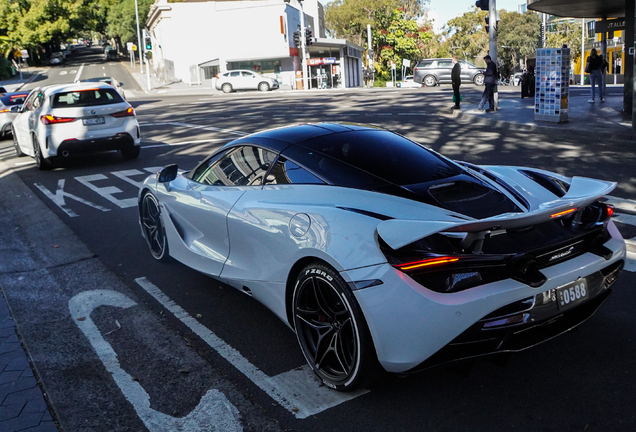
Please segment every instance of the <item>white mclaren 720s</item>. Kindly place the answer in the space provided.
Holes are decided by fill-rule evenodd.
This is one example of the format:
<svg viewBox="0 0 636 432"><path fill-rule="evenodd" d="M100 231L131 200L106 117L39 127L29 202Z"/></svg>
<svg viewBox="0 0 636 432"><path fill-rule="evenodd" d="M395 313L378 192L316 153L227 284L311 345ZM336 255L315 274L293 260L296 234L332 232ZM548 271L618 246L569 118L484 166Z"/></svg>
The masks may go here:
<svg viewBox="0 0 636 432"><path fill-rule="evenodd" d="M171 164L145 180L139 192L140 229L155 260L175 259L187 266L214 277L256 298L294 330L306 361L323 383L342 392L369 385L385 372L408 374L435 366L500 353L520 351L569 331L589 319L607 298L626 260L626 244L612 221L613 208L603 199L617 184L583 177L568 177L539 169L508 166L479 166L451 160L394 132L371 126L342 123L314 123L269 130L233 140L187 172Z"/></svg>

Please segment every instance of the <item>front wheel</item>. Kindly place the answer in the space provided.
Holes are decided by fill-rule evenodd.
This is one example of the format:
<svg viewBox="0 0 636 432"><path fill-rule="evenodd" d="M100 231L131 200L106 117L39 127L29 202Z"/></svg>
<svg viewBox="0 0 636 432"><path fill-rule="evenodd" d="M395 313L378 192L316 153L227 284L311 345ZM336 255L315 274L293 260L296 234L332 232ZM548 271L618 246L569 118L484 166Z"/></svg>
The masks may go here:
<svg viewBox="0 0 636 432"><path fill-rule="evenodd" d="M258 89L263 92L266 92L270 90L270 87L268 83L264 82L263 82L259 84Z"/></svg>
<svg viewBox="0 0 636 432"><path fill-rule="evenodd" d="M477 74L474 78L473 80L474 84L479 86L484 85L484 75L482 74Z"/></svg>
<svg viewBox="0 0 636 432"><path fill-rule="evenodd" d="M425 77L423 83L424 81L425 86L430 87L435 86L437 83L437 81L435 77L431 75L429 75Z"/></svg>
<svg viewBox="0 0 636 432"><path fill-rule="evenodd" d="M146 241L153 258L159 261L169 261L168 245L163 222L161 219L161 212L159 204L155 196L150 192L145 194L142 199L140 213L141 223Z"/></svg>
<svg viewBox="0 0 636 432"><path fill-rule="evenodd" d="M318 377L326 386L341 391L350 391L370 383L378 378L381 369L378 363L373 344L366 322L358 304L346 283L338 273L330 267L321 263L314 263L304 268L297 279L293 296L293 316L296 333L301 349L309 365Z"/></svg>

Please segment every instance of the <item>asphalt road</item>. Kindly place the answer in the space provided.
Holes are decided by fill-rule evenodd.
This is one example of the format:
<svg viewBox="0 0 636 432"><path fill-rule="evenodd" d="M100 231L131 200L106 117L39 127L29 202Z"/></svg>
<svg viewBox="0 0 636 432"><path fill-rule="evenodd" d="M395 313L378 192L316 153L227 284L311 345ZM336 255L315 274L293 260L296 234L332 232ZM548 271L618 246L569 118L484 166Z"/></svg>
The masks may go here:
<svg viewBox="0 0 636 432"><path fill-rule="evenodd" d="M297 430L301 431L502 430L633 430L636 424L633 408L636 350L634 272L624 272L608 302L579 330L510 357L505 365L484 360L476 362L468 375L444 368L405 378L390 377L371 389L346 397L325 392L303 370L304 361L292 332L254 299L174 262L162 265L151 258L140 235L135 200L139 182L158 167L174 163L187 170L218 147L235 138L267 128L312 121L349 121L382 125L454 158L478 164L509 164L539 167L570 175L590 176L620 182L614 196L636 201L633 143L603 144L576 136L520 132L462 123L438 113L436 102L444 88L400 94L379 92L297 95L273 92L210 97L167 97L133 101L142 129L142 152L138 160L124 161L116 152L69 160L49 172L39 172L29 158L12 158L9 141L0 142L0 156L47 209L33 218L44 220L35 226L45 240L49 210L88 248L77 252L71 264L42 271L49 285L16 280L10 289L19 301L18 314L29 321L27 343L37 355L47 392L54 399L64 431L177 430L170 418L192 417L182 430L231 430L239 425L246 430ZM85 65L82 74L100 70L125 82L132 81L120 64ZM73 300L79 293L95 291L94 310L73 310ZM78 73L77 63L49 70L50 84ZM108 346L117 354L119 369L108 369ZM636 237L632 224L619 225L626 237ZM477 99L480 89L466 87L465 97ZM134 382L145 390L150 406L146 407ZM171 427L150 428L147 418ZM213 415L197 415L197 405Z"/></svg>

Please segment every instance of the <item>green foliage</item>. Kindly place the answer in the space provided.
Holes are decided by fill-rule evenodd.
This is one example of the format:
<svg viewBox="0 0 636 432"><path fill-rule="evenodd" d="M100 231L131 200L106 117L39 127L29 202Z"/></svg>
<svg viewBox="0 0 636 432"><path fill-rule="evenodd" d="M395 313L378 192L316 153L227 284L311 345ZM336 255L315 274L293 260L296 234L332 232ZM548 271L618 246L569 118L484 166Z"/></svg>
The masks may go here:
<svg viewBox="0 0 636 432"><path fill-rule="evenodd" d="M546 34L546 43L547 47L561 47L565 44L570 48L572 61L577 62L581 55L581 23L574 20L559 20L548 25L548 31Z"/></svg>
<svg viewBox="0 0 636 432"><path fill-rule="evenodd" d="M0 58L0 79L6 79L11 77L11 63L8 59L4 58Z"/></svg>
<svg viewBox="0 0 636 432"><path fill-rule="evenodd" d="M502 12L498 30L498 58L503 62L502 73L506 75L511 74L516 66L528 56L534 54L536 50L537 41L540 36L541 22L539 15L532 13L520 14L516 12Z"/></svg>
<svg viewBox="0 0 636 432"><path fill-rule="evenodd" d="M475 7L474 10L467 12L460 16L450 20L444 28L443 32L446 37L444 44L440 48L437 53L439 57L448 57L452 54L469 61L473 62L478 55L484 53L487 49L489 41L489 37L485 30L485 18L488 13Z"/></svg>

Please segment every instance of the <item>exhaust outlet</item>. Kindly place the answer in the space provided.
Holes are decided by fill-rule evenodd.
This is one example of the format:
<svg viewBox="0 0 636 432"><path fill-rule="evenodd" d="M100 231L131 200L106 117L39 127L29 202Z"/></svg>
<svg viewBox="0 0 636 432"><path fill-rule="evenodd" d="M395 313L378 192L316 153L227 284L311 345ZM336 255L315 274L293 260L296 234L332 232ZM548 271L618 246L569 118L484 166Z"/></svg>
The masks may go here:
<svg viewBox="0 0 636 432"><path fill-rule="evenodd" d="M62 150L62 156L64 157L68 157L70 153L69 152L68 150L64 150L63 152Z"/></svg>

